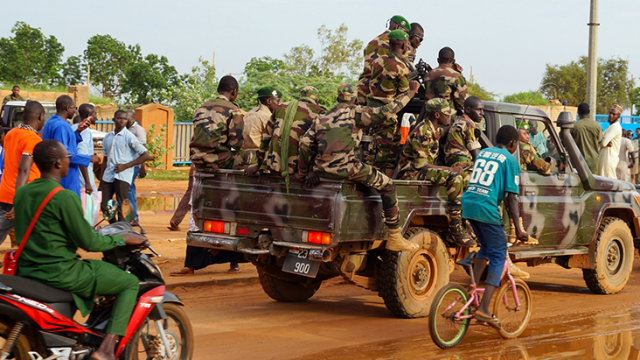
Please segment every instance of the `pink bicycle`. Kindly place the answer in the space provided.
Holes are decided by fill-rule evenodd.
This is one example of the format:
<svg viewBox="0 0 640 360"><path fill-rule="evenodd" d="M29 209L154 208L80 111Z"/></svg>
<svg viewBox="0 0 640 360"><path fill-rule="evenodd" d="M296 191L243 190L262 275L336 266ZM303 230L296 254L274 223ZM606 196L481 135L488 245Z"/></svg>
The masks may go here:
<svg viewBox="0 0 640 360"><path fill-rule="evenodd" d="M465 258L455 263L468 269L471 276L472 290L468 293L466 289L458 284L450 283L439 290L434 299L430 308L429 325L430 336L436 345L443 349L452 348L461 342L473 318L473 312L480 304L480 294L484 294L484 288L478 288L474 277L472 260L476 254L475 250ZM532 301L530 289L523 280L513 278L510 273L508 263L505 262L500 288L494 298L493 312L500 322L499 334L506 339L515 338L521 334L526 328L530 319L532 307Z"/></svg>

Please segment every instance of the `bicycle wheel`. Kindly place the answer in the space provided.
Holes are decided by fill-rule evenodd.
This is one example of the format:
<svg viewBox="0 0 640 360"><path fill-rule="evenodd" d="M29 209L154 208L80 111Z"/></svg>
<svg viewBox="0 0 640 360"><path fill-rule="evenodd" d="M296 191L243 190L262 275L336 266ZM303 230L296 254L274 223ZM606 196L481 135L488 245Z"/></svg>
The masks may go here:
<svg viewBox="0 0 640 360"><path fill-rule="evenodd" d="M445 349L456 346L463 338L469 326L470 319L454 320L455 314L463 308L468 299L467 291L461 286L457 284L448 284L439 290L435 296L430 308L429 323L429 329L430 335L434 343L440 348ZM462 315L469 315L469 309L465 308Z"/></svg>
<svg viewBox="0 0 640 360"><path fill-rule="evenodd" d="M532 303L532 299L530 290L526 283L520 279L515 279L515 290L521 306L516 311L516 304L512 285L509 279L502 285L494 301L494 315L499 319L501 327L498 331L501 336L506 339L515 338L519 336L526 328L531 317Z"/></svg>

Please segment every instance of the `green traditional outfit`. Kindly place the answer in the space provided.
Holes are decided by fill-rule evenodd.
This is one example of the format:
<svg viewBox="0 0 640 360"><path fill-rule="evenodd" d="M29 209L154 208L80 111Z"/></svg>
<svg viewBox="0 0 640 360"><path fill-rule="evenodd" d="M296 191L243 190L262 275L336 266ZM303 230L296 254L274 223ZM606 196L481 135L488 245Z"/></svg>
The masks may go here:
<svg viewBox="0 0 640 360"><path fill-rule="evenodd" d="M80 248L92 252L106 251L125 244L122 236L101 236L95 233L89 224L84 219L80 200L74 192L67 190L60 190L49 202L43 210L19 258L17 275L35 280L50 286L71 292L78 308L83 316L87 316L92 309L95 294L116 296L110 321L107 328L107 333L124 336L131 315L134 308L139 287L137 277L124 271L109 263L95 260L80 260L76 252ZM16 242L20 243L36 211L49 192L61 184L53 180L41 178L19 188L16 193L14 204Z"/></svg>

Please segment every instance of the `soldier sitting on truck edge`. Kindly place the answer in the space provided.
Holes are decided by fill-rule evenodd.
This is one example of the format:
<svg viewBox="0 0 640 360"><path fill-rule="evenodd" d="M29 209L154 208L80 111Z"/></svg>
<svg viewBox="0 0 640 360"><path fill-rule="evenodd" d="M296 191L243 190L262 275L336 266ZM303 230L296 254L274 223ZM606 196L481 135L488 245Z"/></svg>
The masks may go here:
<svg viewBox="0 0 640 360"><path fill-rule="evenodd" d="M446 100L453 105L459 116L462 115L464 108L466 107L465 102L468 96L466 80L462 74L462 67L455 62L455 53L450 47L444 47L439 51L437 60L440 65L427 73L424 78L425 94L425 99L428 100L438 97Z"/></svg>
<svg viewBox="0 0 640 360"><path fill-rule="evenodd" d="M454 243L463 246L472 246L475 242L469 238L462 224L461 215L461 198L463 190L462 167L453 168L435 165L439 151L439 140L442 136L444 126L448 125L450 118L455 112L448 102L440 98L434 98L425 103L426 112L424 120L415 125L408 137L404 149L400 156L400 171L399 178L405 180L418 180L427 181L440 186L446 186L449 201L447 205L449 216L449 236Z"/></svg>
<svg viewBox="0 0 640 360"><path fill-rule="evenodd" d="M469 184L462 197L463 217L469 221L481 245L481 249L476 256L473 270L475 278L479 280L485 269L488 268L485 290L480 305L474 314L474 318L496 328L500 327L499 320L489 312L489 305L496 288L500 286L500 282L505 261L507 257L507 242L499 210L500 205L504 200L511 218L520 218L518 200L520 171L518 162L512 154L518 150L518 132L513 126L505 125L500 128L496 136L497 147L484 149L479 153L473 167L473 172ZM524 241L529 237L518 222L516 227L517 239Z"/></svg>
<svg viewBox="0 0 640 360"><path fill-rule="evenodd" d="M460 167L464 170L463 178L465 187L468 183L470 178L470 171L473 167L474 161L481 147L479 140L480 130L477 125L484 117L484 107L481 100L477 97L471 96L464 101L464 114L455 120L449 131L444 148L446 165L452 167Z"/></svg>
<svg viewBox="0 0 640 360"><path fill-rule="evenodd" d="M190 144L190 158L196 168L225 169L239 169L242 164L243 158L242 147L244 143L243 135L244 121L242 113L239 107L234 102L238 94L238 82L233 76L224 76L220 80L217 90L219 94L214 100L205 103L195 111L193 122L193 138Z"/></svg>
<svg viewBox="0 0 640 360"><path fill-rule="evenodd" d="M392 179L381 172L368 165L361 162L355 154L362 137L362 129L381 123L391 115L396 113L404 107L416 93L419 87L418 82L412 81L410 85L410 90L400 95L397 99L382 107L367 107L355 104L356 100L356 87L350 84L341 85L338 90L338 104L327 113L317 118L303 137L300 144L300 156L298 166L298 173L293 177L299 181L305 178L312 187L318 184L318 175L333 179L354 181L376 189L380 193L386 224L389 230L389 237L385 246L389 251L414 251L419 246L404 239L400 222L396 190Z"/></svg>
<svg viewBox="0 0 640 360"><path fill-rule="evenodd" d="M257 95L258 105L244 116L245 128L244 127L243 137L245 141L243 148L245 153L244 166L246 167L257 163L256 153L260 146L262 139L262 134L265 132L266 126L275 108L280 104L280 100L282 93L272 86L266 86L257 90Z"/></svg>
<svg viewBox="0 0 640 360"><path fill-rule="evenodd" d="M395 15L389 21L389 28L368 43L364 50L364 66L362 74L359 77L357 86L358 94L358 98L357 103L361 105L366 104L368 93L369 95L369 81L371 74L371 65L375 59L388 53L390 48L388 34L394 30L401 30L407 32L411 31L411 26L407 20L403 16Z"/></svg>
<svg viewBox="0 0 640 360"><path fill-rule="evenodd" d="M257 158L257 164L246 169L244 175L253 176L260 170L283 176L288 184L289 176L297 172L299 147L299 140L309 128L313 120L326 111L318 105L319 92L314 86L304 86L300 92L300 99L281 104L275 109L265 128L260 147L256 154Z"/></svg>

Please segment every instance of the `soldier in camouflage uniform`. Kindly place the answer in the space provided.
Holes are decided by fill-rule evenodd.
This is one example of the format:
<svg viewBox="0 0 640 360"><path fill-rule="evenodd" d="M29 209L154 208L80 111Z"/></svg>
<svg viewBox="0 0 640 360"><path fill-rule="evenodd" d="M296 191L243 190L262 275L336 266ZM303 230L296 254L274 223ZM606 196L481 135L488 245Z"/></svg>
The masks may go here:
<svg viewBox="0 0 640 360"><path fill-rule="evenodd" d="M369 83L369 93L366 106L379 107L389 103L399 95L409 90L408 76L410 72L402 57L408 46L408 34L400 30L394 30L388 34L390 45L390 52L386 55L381 56L374 60L371 66L372 71ZM375 154L372 164L375 168L379 169L391 177L397 164L400 139L400 133L396 113L389 113L384 122L372 128L373 140L372 144L375 148L369 147L370 152ZM370 163L370 156L366 161Z"/></svg>
<svg viewBox="0 0 640 360"><path fill-rule="evenodd" d="M477 125L484 117L484 107L481 100L474 96L470 96L464 103L464 115L455 120L450 129L444 148L446 165L452 167L461 167L464 172L463 177L465 188L470 179L470 172L472 171L474 161L481 147L479 140L480 131Z"/></svg>
<svg viewBox="0 0 640 360"><path fill-rule="evenodd" d="M236 98L238 93L238 81L231 76L224 76L220 80L217 90L219 94L214 100L205 103L195 111L193 122L193 138L190 144L190 158L195 167L201 169L207 168L212 169L240 169L243 162L243 153L241 149L244 143L243 134L244 124L242 112L233 102Z"/></svg>
<svg viewBox="0 0 640 360"><path fill-rule="evenodd" d="M364 66L363 71L359 78L357 89L358 89L358 96L357 103L362 105L366 104L369 91L369 81L371 74L371 65L375 59L388 53L390 48L388 34L394 30L400 30L408 32L412 29L408 21L403 17L399 15L394 15L389 21L389 28L368 43L364 50Z"/></svg>
<svg viewBox="0 0 640 360"><path fill-rule="evenodd" d="M460 168L455 169L443 166L435 165L439 151L439 141L443 132L443 127L449 123L450 117L456 113L446 100L437 98L429 100L425 105L426 109L426 115L423 121L415 125L408 137L404 149L400 156L400 178L404 180L416 180L427 181L440 186L446 186L449 201L447 205L449 216L449 234L452 241L463 246L469 246L474 243L468 236L464 230L461 217L461 198L463 191L463 181Z"/></svg>
<svg viewBox="0 0 640 360"><path fill-rule="evenodd" d="M301 180L306 177L309 184L313 186L317 183L316 171L322 177L341 180L350 180L378 190L380 194L386 223L389 229L389 238L386 244L387 249L393 251L409 251L416 250L419 246L404 239L401 228L395 187L392 179L368 165L361 163L356 154L362 135L362 129L381 123L391 114L395 114L404 107L418 90L419 84L413 80L410 90L383 107L367 107L355 104L356 98L356 87L349 84L341 86L338 90L338 98L339 104L328 112L315 120L300 142L300 155L297 174L293 177L297 180Z"/></svg>
<svg viewBox="0 0 640 360"><path fill-rule="evenodd" d="M459 65L455 63L455 55L453 50L448 47L440 49L438 60L439 66L428 73L424 78L425 94L425 99L427 100L438 97L446 100L454 106L460 116L464 110L464 102L468 96L466 80L462 74L462 69Z"/></svg>
<svg viewBox="0 0 640 360"><path fill-rule="evenodd" d="M528 130L529 130L530 126L526 121L516 121L516 127L518 130L520 138L519 140L520 148L520 165L522 171L533 170L538 171L541 175L550 176L550 164L544 160L542 158L538 153L535 147L530 142Z"/></svg>
<svg viewBox="0 0 640 360"><path fill-rule="evenodd" d="M405 57L405 61L410 70L413 71L415 70L414 65L415 64L417 48L420 46L424 38L424 31L422 26L418 23L410 23L411 27L411 31L409 33L409 46Z"/></svg>
<svg viewBox="0 0 640 360"><path fill-rule="evenodd" d="M311 86L304 86L300 92L300 98L287 103L280 104L274 111L270 119L267 123L260 147L256 154L258 160L258 164L247 169L244 174L252 176L259 170L283 176L287 179L297 171L298 164L299 140L306 132L314 119L326 111L317 104L319 99L319 91ZM284 120L291 104L297 107L290 112L291 117L290 123ZM283 131L289 127L288 138L284 139ZM283 141L289 144L283 149ZM286 160L282 159L283 155L287 156Z"/></svg>

